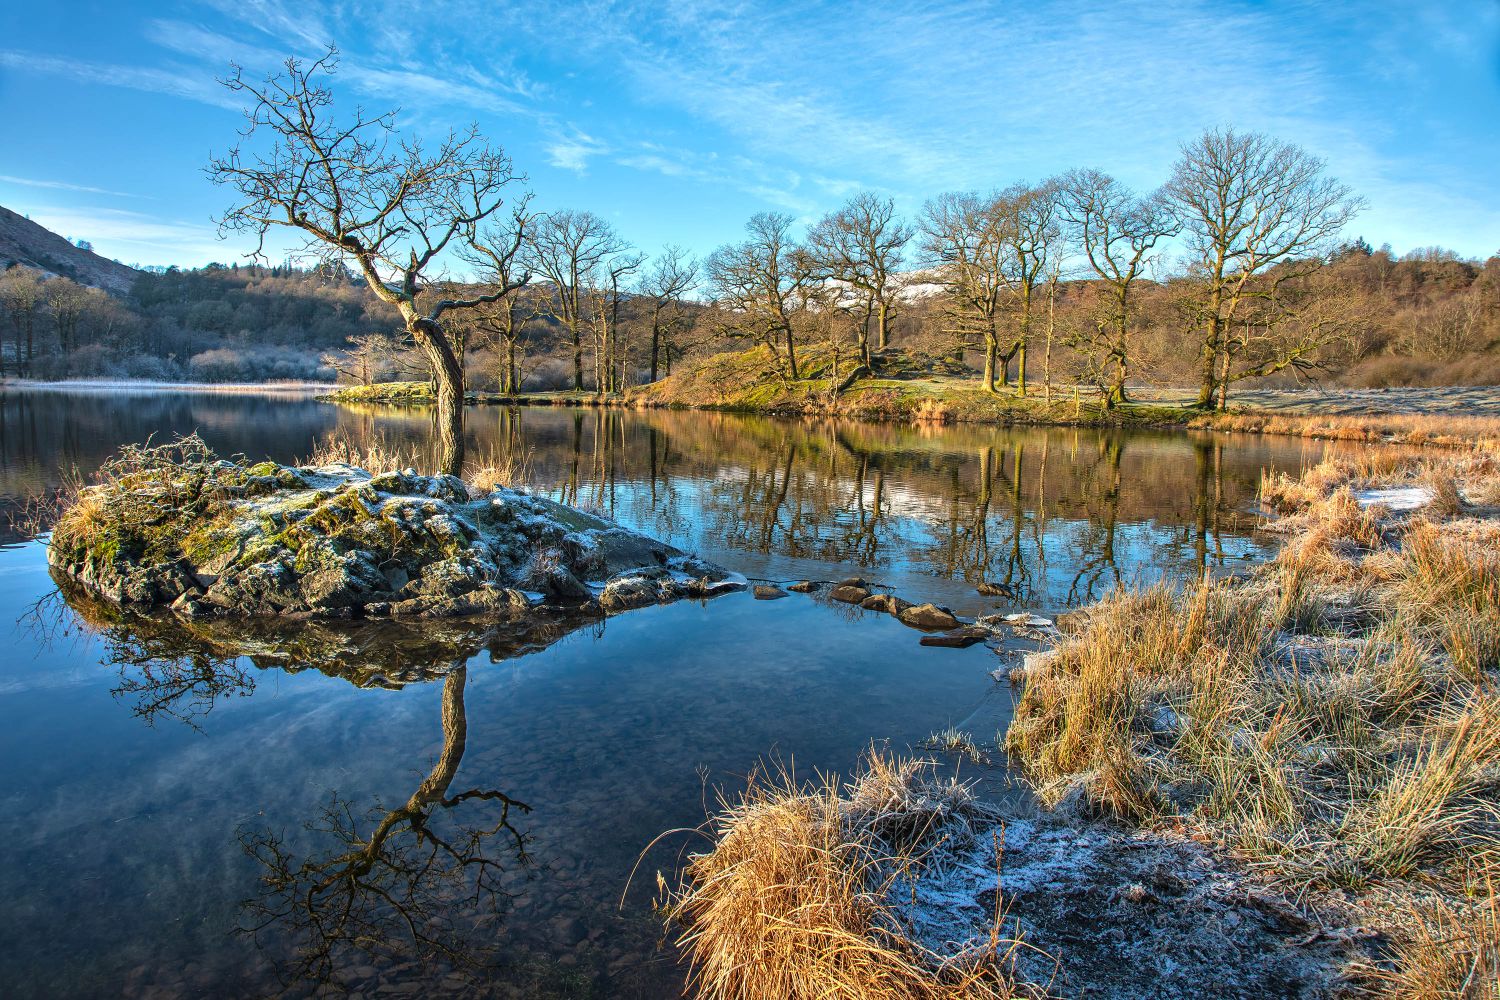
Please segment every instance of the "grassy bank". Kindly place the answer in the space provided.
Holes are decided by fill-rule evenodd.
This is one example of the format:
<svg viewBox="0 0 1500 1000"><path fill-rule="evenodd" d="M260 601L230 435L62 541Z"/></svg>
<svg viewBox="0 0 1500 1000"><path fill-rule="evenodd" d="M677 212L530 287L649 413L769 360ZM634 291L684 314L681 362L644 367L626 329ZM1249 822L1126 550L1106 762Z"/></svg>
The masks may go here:
<svg viewBox="0 0 1500 1000"><path fill-rule="evenodd" d="M1014 721L1002 739L1011 763L1035 792L1043 822L1062 827L1071 850L1105 830L1118 841L1108 856L1191 848L1230 890L1208 901L1187 892L1163 912L1185 913L1190 929L1217 924L1224 939L1244 938L1255 956L1279 949L1303 963L1300 976L1326 976L1335 993L1422 998L1494 996L1500 985L1500 459L1478 449L1416 458L1373 452L1363 462L1327 461L1296 478L1268 478L1261 491L1286 546L1250 578L1121 590L1086 610L1056 649L1029 658ZM990 960L1014 952L1014 942L1060 895L1134 901L1126 937L1148 937L1138 913L1162 892L1149 881L1116 889L1120 872L1101 860L1071 890L1029 895L1002 878L999 868L1018 863L1014 848L896 853L849 825L869 776L858 779L805 828L848 848L839 871L871 902L873 916L845 931L917 955L932 971L956 956L921 951L910 931L882 910L892 863L943 883L926 918L940 921L964 894L1000 887L988 909L1009 914L1011 934L992 924ZM751 907L766 927L807 918L799 870L778 872L779 895L739 876L741 838L773 836L780 857L808 849L807 835L772 818L819 801L817 792L783 786L729 805L714 822L715 848L691 861L674 912L687 925L684 942L704 971L761 946L765 932L741 923L731 940L717 933L723 914ZM1154 995L1159 983L1119 985L1120 952L1102 959L1099 942L1118 929L1099 918L1043 940L1072 984L1065 996L1102 988L1111 995ZM822 987L784 995L927 996L903 984L862 991L855 980L820 972ZM798 953L759 952L758 975L793 975L818 941L806 928ZM1249 996L1235 969L1205 963L1198 987ZM706 997L762 996L717 975L702 974L698 983ZM1251 922L1267 910L1308 933L1296 938ZM886 828L903 828L901 795L887 794ZM976 864L967 885L950 874L973 855L994 867ZM1033 978L1003 988L1054 988ZM1003 822L990 828L998 844L1007 836ZM1121 920L1114 901L1098 911ZM1190 939L1187 956L1209 939Z"/></svg>
<svg viewBox="0 0 1500 1000"><path fill-rule="evenodd" d="M1319 397L1310 395L1299 412L1240 409L1211 414L1175 401L1141 400L1106 409L1092 390L1032 385L1024 398L1011 387L992 394L979 388L976 375L947 360L892 355L882 362L879 377L858 378L836 392L850 373L851 361L824 350L808 350L800 357L800 380L782 379L765 348L716 355L693 364L660 381L615 395L568 391L509 394L473 392L466 397L472 404L690 409L930 425L962 423L1008 425L1174 428L1285 435L1317 439L1392 444L1500 448L1500 416L1459 412L1321 413ZM338 389L324 398L334 402L355 404L432 405L433 393L427 382L395 382Z"/></svg>

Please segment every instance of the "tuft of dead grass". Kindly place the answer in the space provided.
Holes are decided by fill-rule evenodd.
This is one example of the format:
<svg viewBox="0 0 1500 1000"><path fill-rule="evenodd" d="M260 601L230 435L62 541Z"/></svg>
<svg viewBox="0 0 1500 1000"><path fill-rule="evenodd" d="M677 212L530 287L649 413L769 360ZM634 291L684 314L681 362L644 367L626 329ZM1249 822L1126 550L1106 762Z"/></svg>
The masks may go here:
<svg viewBox="0 0 1500 1000"><path fill-rule="evenodd" d="M889 898L893 888L920 870L925 852L959 826L984 815L966 785L938 777L933 763L892 757L871 750L860 773L845 786L832 776L804 785L786 771L757 772L739 798L720 802L720 811L710 822L713 849L689 859L680 889L664 892L663 911L682 929L677 940L691 959L690 987L699 995L724 1000L843 998L921 1000L1034 996L1013 982L1006 959L1011 945L995 936L960 955L936 955L909 939Z"/></svg>

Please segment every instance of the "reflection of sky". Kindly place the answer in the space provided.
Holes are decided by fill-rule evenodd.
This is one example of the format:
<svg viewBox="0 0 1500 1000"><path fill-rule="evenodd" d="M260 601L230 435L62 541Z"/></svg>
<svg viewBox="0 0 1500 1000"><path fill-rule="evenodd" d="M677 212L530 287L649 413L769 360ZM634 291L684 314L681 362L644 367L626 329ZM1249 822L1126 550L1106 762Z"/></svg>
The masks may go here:
<svg viewBox="0 0 1500 1000"><path fill-rule="evenodd" d="M1208 450L1183 435L1105 437L1095 433L811 424L704 414L475 410L468 427L478 455L519 442L540 490L608 510L624 522L757 576L831 578L865 565L911 600L934 600L971 614L995 607L971 586L980 577L1021 585L1027 605L1053 611L1112 585L1257 552L1245 515L1263 466L1295 467L1309 457L1300 444L1260 440ZM312 843L301 829L334 790L363 807L403 802L441 750L438 683L371 692L319 674L253 670L255 690L219 701L197 732L167 718L148 728L109 692L122 678L101 663L99 642L20 628L0 638L0 756L9 767L0 795L0 899L0 976L26 993L57 992L63 975L75 992L112 993L131 968L152 980L196 962L210 986L247 981L257 975L245 944L224 938L256 874L235 838L246 829L278 829L300 848ZM475 657L467 693L468 745L456 787L496 787L537 807L526 822L542 865L509 932L517 940L563 914L604 930L603 943L646 963L659 930L640 905L621 917L612 908L638 851L661 830L700 823L705 803L697 766L731 783L769 751L811 768L847 769L871 738L910 746L932 731L955 724L990 742L1009 714L1009 693L987 677L998 661L988 649L927 650L894 619L797 597L762 603L743 595L632 612L536 653L497 664ZM199 430L220 453L292 460L336 427L358 441L424 442L429 424L418 410L349 411L305 400L153 394L0 393L0 489L16 496L57 480L64 468L92 469L120 443ZM0 615L13 622L52 588L37 544L0 548Z"/></svg>
<svg viewBox="0 0 1500 1000"><path fill-rule="evenodd" d="M32 629L19 627L2 638L16 653L0 669L0 755L7 763L7 781L0 793L0 837L8 846L0 867L1 975L24 995L52 991L111 993L125 971L142 964L154 975L195 961L221 986L253 973L247 944L224 937L256 878L236 839L246 829L279 831L301 852L315 843L301 828L334 791L363 807L403 802L441 751L440 684L415 685L400 691L362 690L320 674L254 670L254 692L221 700L194 731L165 717L149 728L109 692L120 676L97 665L103 654L97 640L43 644ZM872 737L907 747L934 730L958 723L987 740L1006 723L1010 696L987 677L997 658L983 646L964 651L923 649L916 634L890 618L817 603L804 596L766 603L743 595L643 610L610 619L598 637L587 629L539 653L492 665L484 653L472 660L467 694L468 746L454 788L495 787L536 807L522 825L532 835L539 866L514 927L520 938L563 911L607 932L606 944L647 961L658 931L643 908L652 878L625 917L612 909L639 851L663 829L694 826L704 818L699 765L717 782L733 782L766 753L777 752L808 774L815 768L847 769ZM13 619L50 586L36 545L3 554L21 567L8 576L0 612ZM648 871L672 865L675 844L648 859Z"/></svg>

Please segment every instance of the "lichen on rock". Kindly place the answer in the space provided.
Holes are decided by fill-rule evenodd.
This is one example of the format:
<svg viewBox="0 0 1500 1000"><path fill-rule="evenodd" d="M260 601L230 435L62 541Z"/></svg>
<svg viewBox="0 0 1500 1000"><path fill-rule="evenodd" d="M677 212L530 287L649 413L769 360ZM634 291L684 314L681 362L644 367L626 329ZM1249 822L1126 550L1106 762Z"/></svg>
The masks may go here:
<svg viewBox="0 0 1500 1000"><path fill-rule="evenodd" d="M123 605L168 605L183 616L273 616L318 618L515 615L540 604L572 608L597 602L606 612L712 594L744 585L737 575L601 517L505 486L479 492L450 475L423 476L410 469L374 475L351 465L292 467L266 462L250 465L220 459L193 437L167 446L131 446L102 468L98 483L81 490L58 521L48 553L54 568L92 591Z"/></svg>

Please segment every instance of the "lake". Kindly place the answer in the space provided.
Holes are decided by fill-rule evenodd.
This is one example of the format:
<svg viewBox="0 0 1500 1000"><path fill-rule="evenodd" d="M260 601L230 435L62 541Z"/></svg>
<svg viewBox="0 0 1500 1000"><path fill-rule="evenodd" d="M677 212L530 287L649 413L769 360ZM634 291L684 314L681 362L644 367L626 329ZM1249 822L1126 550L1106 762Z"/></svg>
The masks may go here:
<svg viewBox="0 0 1500 1000"><path fill-rule="evenodd" d="M645 609L541 637L482 634L483 626L435 627L395 657L388 641L318 635L250 659L174 642L58 594L41 544L10 528L0 539L0 755L7 764L0 792L0 975L9 996L122 995L133 997L311 995L321 984L359 995L675 997L685 977L651 908L657 879L705 841L691 831L760 764L847 773L872 741L905 752L952 725L991 749L1010 716L1013 692L990 677L1009 652L925 648L895 619L801 595L758 602L748 593ZM1028 609L1052 614L1125 586L1198 571L1231 572L1264 558L1273 543L1257 534L1256 493L1263 469L1295 470L1320 458L1324 446L1286 439L1060 429L889 426L706 413L553 408L472 408L467 421L471 455L514 457L537 492L592 509L758 579L782 582L861 575L967 614ZM431 428L422 410L338 407L301 396L116 390L0 391L0 505L12 512L68 475L92 471L120 444L196 432L222 454L292 462L330 438L424 451ZM338 656L401 661L374 686L359 686L327 664L323 643L342 642ZM948 762L998 796L1006 793L1003 766ZM1015 598L980 597L978 582L1004 583Z"/></svg>

